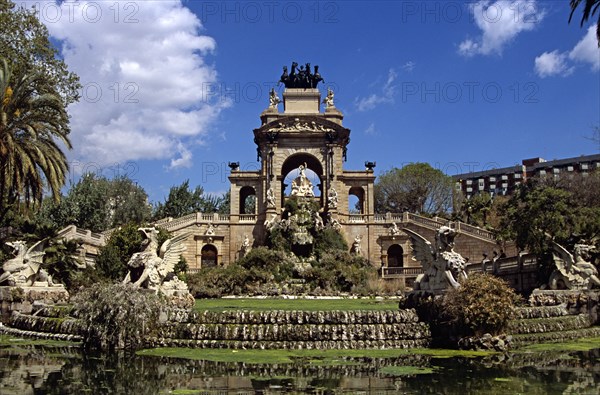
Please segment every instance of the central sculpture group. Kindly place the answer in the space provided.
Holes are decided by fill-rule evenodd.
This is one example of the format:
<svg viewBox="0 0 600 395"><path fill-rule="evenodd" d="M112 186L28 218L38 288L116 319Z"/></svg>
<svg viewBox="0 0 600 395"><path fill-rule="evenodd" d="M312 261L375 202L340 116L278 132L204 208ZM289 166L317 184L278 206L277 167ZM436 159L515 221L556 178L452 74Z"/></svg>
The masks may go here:
<svg viewBox="0 0 600 395"><path fill-rule="evenodd" d="M283 72L279 81L284 84L286 88L314 89L320 81L324 81L318 70L320 66L314 65L314 72L312 72L310 63L308 63L304 66L298 66L298 62L293 62L289 74L287 66L283 66Z"/></svg>

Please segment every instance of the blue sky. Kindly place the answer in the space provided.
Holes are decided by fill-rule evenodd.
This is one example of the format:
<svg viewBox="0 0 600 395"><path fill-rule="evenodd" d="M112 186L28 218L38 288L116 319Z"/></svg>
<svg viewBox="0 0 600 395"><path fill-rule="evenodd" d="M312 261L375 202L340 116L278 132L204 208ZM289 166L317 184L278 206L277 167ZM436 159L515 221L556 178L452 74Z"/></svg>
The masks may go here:
<svg viewBox="0 0 600 395"><path fill-rule="evenodd" d="M259 126L259 114L268 106L268 90L276 86L283 66L292 62L318 64L326 85L335 89L336 105L345 114L344 125L352 130L346 169L362 169L366 160L377 161L376 173L411 162L427 162L449 174L513 165L525 158L540 156L548 160L598 152L598 146L586 139L600 123L600 53L594 40L592 23L579 27L580 12L569 26L569 1L371 1L275 1L271 2L169 1L37 2L40 19L45 22L71 68L82 77L84 99L71 107L74 150L69 154L75 180L82 171L96 171L104 175L127 174L145 188L152 201L163 200L170 187L190 178L191 185L202 185L206 191L220 193L229 189L227 161L240 161L243 169L257 168L252 130Z"/></svg>

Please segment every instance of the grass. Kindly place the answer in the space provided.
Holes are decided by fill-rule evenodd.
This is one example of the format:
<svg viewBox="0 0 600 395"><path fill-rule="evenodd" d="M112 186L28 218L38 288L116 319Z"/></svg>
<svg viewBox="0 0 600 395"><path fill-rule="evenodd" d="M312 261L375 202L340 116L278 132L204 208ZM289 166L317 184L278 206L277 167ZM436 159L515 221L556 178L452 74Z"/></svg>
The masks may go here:
<svg viewBox="0 0 600 395"><path fill-rule="evenodd" d="M395 358L415 354L426 355L437 358L467 357L471 358L485 356L493 354L492 352L437 349L386 349L380 350L374 349L352 350L244 350L171 348L164 348L146 349L137 352L137 355L177 358L218 362L226 362L256 364L282 364L300 361L309 364L323 366L330 366L350 363L345 358Z"/></svg>
<svg viewBox="0 0 600 395"><path fill-rule="evenodd" d="M278 310L322 311L345 310L398 310L398 301L386 299L334 299L271 299L237 298L235 299L197 299L194 308L197 311L212 311L221 312L231 310L261 311Z"/></svg>
<svg viewBox="0 0 600 395"><path fill-rule="evenodd" d="M544 343L532 344L519 348L516 352L526 352L530 351L532 352L555 351L587 351L600 348L600 337L595 337L591 338L583 338L571 341L567 341L559 343Z"/></svg>
<svg viewBox="0 0 600 395"><path fill-rule="evenodd" d="M25 346L35 346L58 347L66 347L79 346L82 344L78 342L60 341L56 340L38 339L20 338L8 335L0 335L0 347Z"/></svg>

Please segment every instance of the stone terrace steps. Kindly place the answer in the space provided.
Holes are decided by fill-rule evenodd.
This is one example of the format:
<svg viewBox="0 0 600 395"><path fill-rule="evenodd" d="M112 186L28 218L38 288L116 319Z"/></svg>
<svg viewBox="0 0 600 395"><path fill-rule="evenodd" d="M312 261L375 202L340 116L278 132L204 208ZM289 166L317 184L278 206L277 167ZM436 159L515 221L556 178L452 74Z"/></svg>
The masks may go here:
<svg viewBox="0 0 600 395"><path fill-rule="evenodd" d="M341 349L352 348L396 348L423 347L429 344L431 336L428 324L419 322L415 310L391 310L387 311L237 311L215 312L206 311L190 315L185 323L166 325L162 334L164 338L152 340L153 345L183 345L187 347L208 348L288 348L292 349L329 348Z"/></svg>
<svg viewBox="0 0 600 395"><path fill-rule="evenodd" d="M522 319L511 321L508 328L508 332L514 334L529 334L540 333L559 332L592 328L592 323L589 314L578 314L580 315L529 319Z"/></svg>
<svg viewBox="0 0 600 395"><path fill-rule="evenodd" d="M513 346L519 346L533 343L552 342L557 342L585 337L591 337L600 336L600 327L594 325L592 317L586 312L579 314L580 310L567 307L583 297L577 293L569 292L561 292L537 291L529 301L535 306L516 309L516 319L509 323L508 332L513 334Z"/></svg>
<svg viewBox="0 0 600 395"><path fill-rule="evenodd" d="M534 343L557 342L561 342L567 340L574 340L586 337L600 337L600 327L596 326L583 329L572 330L552 332L519 334L513 335L513 339L512 342L513 346L522 346Z"/></svg>
<svg viewBox="0 0 600 395"><path fill-rule="evenodd" d="M179 322L164 325L161 330L161 338L148 339L148 346L180 346L201 348L296 349L310 349L399 348L426 347L430 344L431 336L428 324L420 322L414 310L392 310L388 311L265 311L254 312L250 311L207 312L184 314L180 311L173 311L167 314L172 318L176 318ZM83 335L82 321L70 318L33 316L15 313L11 320L11 326L16 330L26 331L31 334L37 333L42 337L52 334L64 334L78 337Z"/></svg>
<svg viewBox="0 0 600 395"><path fill-rule="evenodd" d="M430 338L399 340L355 340L333 341L283 341L279 342L269 341L238 341L216 340L196 340L164 338L148 339L147 347L180 347L210 349L321 349L394 349L425 348L430 345Z"/></svg>

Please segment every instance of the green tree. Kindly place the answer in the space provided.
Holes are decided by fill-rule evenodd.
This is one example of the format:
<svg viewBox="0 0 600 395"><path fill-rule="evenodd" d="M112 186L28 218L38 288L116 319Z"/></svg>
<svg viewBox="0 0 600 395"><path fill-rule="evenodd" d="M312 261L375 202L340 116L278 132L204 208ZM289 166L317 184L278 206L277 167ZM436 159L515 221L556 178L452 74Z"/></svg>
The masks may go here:
<svg viewBox="0 0 600 395"><path fill-rule="evenodd" d="M571 0L570 2L571 12L569 18L569 23L570 23L575 12L578 8L580 4L584 3L580 25L581 27L592 17L596 14L600 6L600 0ZM599 13L597 24L596 34L599 48L600 46L600 15Z"/></svg>
<svg viewBox="0 0 600 395"><path fill-rule="evenodd" d="M45 200L37 216L41 222L59 228L72 224L95 232L99 232L131 222L142 223L148 220L151 214L151 207L148 202L148 198L144 189L125 176L109 179L91 173L83 175L80 179L69 191L59 204Z"/></svg>
<svg viewBox="0 0 600 395"><path fill-rule="evenodd" d="M68 168L66 158L56 139L70 149L68 117L61 100L55 94L39 91L36 85L43 78L42 74L13 74L6 60L2 59L0 63L0 199L2 209L0 220L6 215L9 209L22 202L29 204L33 202L41 202L45 186L49 188L55 200L60 198L60 188L64 185Z"/></svg>
<svg viewBox="0 0 600 395"><path fill-rule="evenodd" d="M441 214L449 211L452 206L453 183L451 178L439 170L432 168L428 163L414 163L405 166L401 169L396 168L383 172L377 179L374 190L375 196L375 211L379 213L408 211L416 213Z"/></svg>
<svg viewBox="0 0 600 395"><path fill-rule="evenodd" d="M13 72L16 76L22 76L27 74L41 76L32 82L34 91L40 95L48 94L60 97L63 109L80 98L79 91L81 87L78 76L70 71L57 50L49 40L49 34L45 25L37 18L35 9L27 9L21 6L16 6L11 0L0 0L0 58L6 59L11 65Z"/></svg>
<svg viewBox="0 0 600 395"><path fill-rule="evenodd" d="M508 197L499 195L492 197L487 191L473 195L470 199L464 199L460 205L460 208L453 214L453 220L459 220L475 226L486 228L495 229L500 226L500 209L504 203L508 200Z"/></svg>
<svg viewBox="0 0 600 395"><path fill-rule="evenodd" d="M104 277L113 280L120 280L124 279L127 272L127 263L133 254L140 251L143 241L143 237L138 230L139 227L135 224L128 224L114 231L110 236L105 246L100 249L96 261L96 267Z"/></svg>
<svg viewBox="0 0 600 395"><path fill-rule="evenodd" d="M520 186L501 209L502 216L499 236L505 240L515 240L518 247L541 255L549 250L549 244L548 235L552 236L559 244L568 244L573 235L589 240L600 236L600 206L584 206L572 192L534 180Z"/></svg>
<svg viewBox="0 0 600 395"><path fill-rule="evenodd" d="M181 185L171 187L167 198L164 203L158 203L155 208L153 217L156 219L171 217L176 218L197 212L203 212L207 213L216 212L220 212L221 205L229 204L228 194L222 197L206 194L201 186L197 186L194 190L190 190L189 180L185 180Z"/></svg>

